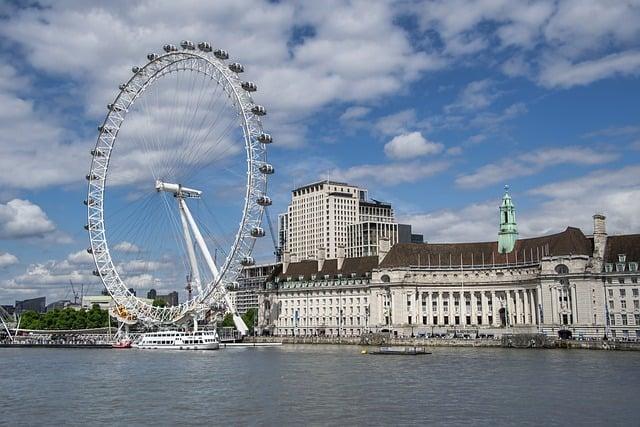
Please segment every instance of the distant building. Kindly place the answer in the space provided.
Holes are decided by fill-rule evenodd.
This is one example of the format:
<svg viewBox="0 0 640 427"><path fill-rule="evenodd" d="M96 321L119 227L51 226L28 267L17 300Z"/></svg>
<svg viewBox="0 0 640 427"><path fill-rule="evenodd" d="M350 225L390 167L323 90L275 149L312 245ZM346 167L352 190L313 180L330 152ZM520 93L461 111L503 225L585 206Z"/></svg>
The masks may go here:
<svg viewBox="0 0 640 427"><path fill-rule="evenodd" d="M63 309L69 307L80 308L80 306L76 305L74 306L70 300L61 300L48 304L46 307L46 312L51 311L57 309Z"/></svg>
<svg viewBox="0 0 640 427"><path fill-rule="evenodd" d="M273 272L276 267L280 263L267 263L244 267L235 285L230 290L230 296L235 307L240 314L244 314L250 309L258 309L258 291L263 287L266 280Z"/></svg>
<svg viewBox="0 0 640 427"><path fill-rule="evenodd" d="M46 297L39 297L37 298L29 299L15 302L15 313L18 315L26 311L34 311L40 313L44 313L46 310Z"/></svg>
<svg viewBox="0 0 640 427"><path fill-rule="evenodd" d="M377 255L378 240L382 238L388 239L391 245L403 241L411 241L410 226L402 226L403 238L399 235L399 226L395 219L391 204L368 198L368 190L344 183L326 180L293 189L291 202L286 213L279 215L278 238L283 258L285 251L289 253L292 261L311 259L317 259L321 250L323 259L335 259L340 256L339 251L344 250L346 257L358 257Z"/></svg>
<svg viewBox="0 0 640 427"><path fill-rule="evenodd" d="M3 316L13 316L15 312L15 307L12 305L0 305L0 315Z"/></svg>
<svg viewBox="0 0 640 427"><path fill-rule="evenodd" d="M167 294L162 295L157 293L156 289L151 289L147 294L147 299L152 300L150 301L157 300L161 300L165 302L167 306L175 306L179 305L179 296L177 291L173 291Z"/></svg>

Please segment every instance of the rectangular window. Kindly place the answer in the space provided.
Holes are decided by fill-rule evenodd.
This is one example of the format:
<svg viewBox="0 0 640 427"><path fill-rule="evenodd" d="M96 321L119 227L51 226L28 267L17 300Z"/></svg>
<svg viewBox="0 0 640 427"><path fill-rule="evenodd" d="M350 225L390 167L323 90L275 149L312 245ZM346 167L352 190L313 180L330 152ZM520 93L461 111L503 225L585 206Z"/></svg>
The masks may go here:
<svg viewBox="0 0 640 427"><path fill-rule="evenodd" d="M614 309L615 307L614 302L613 300L609 300L609 309Z"/></svg>
<svg viewBox="0 0 640 427"><path fill-rule="evenodd" d="M613 297L613 290L611 289L608 290L609 296L609 297Z"/></svg>
<svg viewBox="0 0 640 427"><path fill-rule="evenodd" d="M626 300L621 300L621 307L622 309L626 309Z"/></svg>
<svg viewBox="0 0 640 427"><path fill-rule="evenodd" d="M624 289L619 289L619 294L621 298L627 297L626 296L626 290Z"/></svg>
<svg viewBox="0 0 640 427"><path fill-rule="evenodd" d="M627 316L623 315L622 316L622 325L624 326L628 325L628 321Z"/></svg>
<svg viewBox="0 0 640 427"><path fill-rule="evenodd" d="M618 283L623 284L625 283L625 279L623 278L618 278Z"/></svg>

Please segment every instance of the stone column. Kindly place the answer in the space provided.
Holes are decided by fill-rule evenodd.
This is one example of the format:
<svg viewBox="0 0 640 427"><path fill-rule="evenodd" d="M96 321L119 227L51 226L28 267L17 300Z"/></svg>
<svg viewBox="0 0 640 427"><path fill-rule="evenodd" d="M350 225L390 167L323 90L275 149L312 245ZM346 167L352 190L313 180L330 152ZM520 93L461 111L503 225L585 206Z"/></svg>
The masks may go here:
<svg viewBox="0 0 640 427"><path fill-rule="evenodd" d="M449 291L449 296L448 294L449 302L449 326L453 325L455 328L455 307L454 303L455 303L454 293L453 291Z"/></svg>
<svg viewBox="0 0 640 427"><path fill-rule="evenodd" d="M556 317L557 297L554 285L553 287L552 285L550 288L551 308L550 306L551 314L551 323L555 325L556 323ZM547 319L547 323L549 322Z"/></svg>
<svg viewBox="0 0 640 427"><path fill-rule="evenodd" d="M539 314L538 311L538 307L536 301L537 291L536 289L532 289L530 290L531 304L531 317L532 323L533 325L537 325L539 323L538 318Z"/></svg>
<svg viewBox="0 0 640 427"><path fill-rule="evenodd" d="M532 324L530 317L530 290L525 288L524 293L524 308L525 320L525 324Z"/></svg>
<svg viewBox="0 0 640 427"><path fill-rule="evenodd" d="M441 326L444 324L444 320L443 299L443 291L441 290L439 291L438 292L438 325Z"/></svg>
<svg viewBox="0 0 640 427"><path fill-rule="evenodd" d="M473 325L477 325L477 301L476 292L472 291L470 295L471 311L471 324Z"/></svg>
<svg viewBox="0 0 640 427"><path fill-rule="evenodd" d="M514 321L514 310L515 310L513 298L512 294L512 290L508 290L506 291L507 313L508 320L507 322L508 326L513 326L515 322Z"/></svg>
<svg viewBox="0 0 640 427"><path fill-rule="evenodd" d="M571 307L573 324L577 324L578 322L577 301L577 294L575 285L572 285L570 289Z"/></svg>
<svg viewBox="0 0 640 427"><path fill-rule="evenodd" d="M499 310L497 302L498 302L496 296L495 291L492 290L491 293L492 312L493 322L493 326L499 327L500 322L498 311Z"/></svg>
<svg viewBox="0 0 640 427"><path fill-rule="evenodd" d="M487 327L488 323L488 304L486 292L485 290L481 291L481 298L482 318L482 325Z"/></svg>
<svg viewBox="0 0 640 427"><path fill-rule="evenodd" d="M427 294L427 325L431 325L433 324L432 295L432 291L428 291Z"/></svg>

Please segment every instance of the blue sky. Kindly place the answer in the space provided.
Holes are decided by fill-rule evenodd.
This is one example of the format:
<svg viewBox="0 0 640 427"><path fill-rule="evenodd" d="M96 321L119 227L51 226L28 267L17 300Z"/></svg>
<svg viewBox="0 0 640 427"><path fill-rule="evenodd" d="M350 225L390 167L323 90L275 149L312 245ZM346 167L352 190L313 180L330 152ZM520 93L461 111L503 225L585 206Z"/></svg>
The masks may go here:
<svg viewBox="0 0 640 427"><path fill-rule="evenodd" d="M0 7L0 287L0 303L46 294L52 300L70 295L69 280L90 285L93 293L99 292L86 248L84 199L88 152L95 143L95 127L101 122L119 84L129 78L131 66L141 64L147 53L183 39L208 40L245 65L247 77L259 85L255 100L268 108L264 124L276 141L270 148L269 158L278 171L270 185L274 214L285 209L292 187L326 177L366 186L372 197L392 202L401 221L410 223L430 241L495 240L498 207L504 183L511 185L522 237L557 232L571 224L591 233L591 216L596 212L606 213L609 233L640 233L640 8L640 1L532 1L478 0L374 2L276 2L224 0L213 2L180 1L39 2L37 6L22 6L22 2L4 2ZM136 283L143 292L153 285L165 291L176 287L169 280L139 275ZM267 238L255 253L262 259L270 252Z"/></svg>

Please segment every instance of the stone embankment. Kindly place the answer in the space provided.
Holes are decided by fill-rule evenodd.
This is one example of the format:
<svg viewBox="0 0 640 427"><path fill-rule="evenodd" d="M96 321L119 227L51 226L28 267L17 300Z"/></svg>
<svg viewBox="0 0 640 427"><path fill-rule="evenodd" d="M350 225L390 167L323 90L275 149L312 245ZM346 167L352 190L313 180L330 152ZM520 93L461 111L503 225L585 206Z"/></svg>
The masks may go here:
<svg viewBox="0 0 640 427"><path fill-rule="evenodd" d="M247 342L281 342L285 344L310 344L345 345L388 345L411 346L448 347L480 347L532 349L581 349L604 350L621 350L640 351L640 342L617 341L611 340L568 340L551 337L541 334L529 334L505 335L500 338L477 339L471 338L396 338L383 334L371 334L360 337L329 337L309 336L257 337L244 338Z"/></svg>

